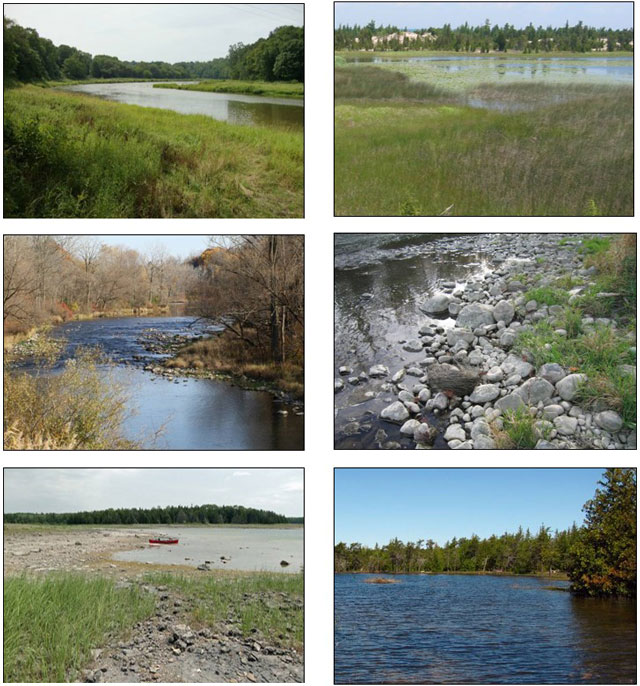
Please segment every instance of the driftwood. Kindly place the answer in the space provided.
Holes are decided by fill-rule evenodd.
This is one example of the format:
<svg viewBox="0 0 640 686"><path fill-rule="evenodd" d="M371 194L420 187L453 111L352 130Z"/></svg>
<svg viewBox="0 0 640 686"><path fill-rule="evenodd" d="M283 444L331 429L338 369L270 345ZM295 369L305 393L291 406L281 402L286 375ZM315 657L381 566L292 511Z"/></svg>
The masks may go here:
<svg viewBox="0 0 640 686"><path fill-rule="evenodd" d="M469 367L457 367L453 365L443 363L431 365L428 369L428 384L432 390L441 391L447 394L452 394L461 397L471 394L480 381L481 375L479 370Z"/></svg>

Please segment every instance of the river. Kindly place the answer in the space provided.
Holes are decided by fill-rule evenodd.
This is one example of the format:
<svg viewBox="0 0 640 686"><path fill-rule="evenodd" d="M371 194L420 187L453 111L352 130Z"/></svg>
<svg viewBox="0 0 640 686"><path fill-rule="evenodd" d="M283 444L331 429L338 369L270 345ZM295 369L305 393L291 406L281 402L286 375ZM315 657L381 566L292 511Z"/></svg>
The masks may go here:
<svg viewBox="0 0 640 686"><path fill-rule="evenodd" d="M302 129L304 120L303 100L257 96L240 94L218 93L172 89L154 88L152 82L134 82L130 83L102 83L67 86L64 90L83 93L106 99L128 104L172 110L184 114L203 114L218 120L236 124L296 129Z"/></svg>
<svg viewBox="0 0 640 686"><path fill-rule="evenodd" d="M354 683L477 683L590 684L636 683L636 601L580 598L566 592L547 590L545 586L567 587L569 583L536 578L453 575L395 575L396 584L371 584L363 582L368 575L339 574L335 576L335 683Z"/></svg>
<svg viewBox="0 0 640 686"><path fill-rule="evenodd" d="M183 565L196 567L207 563L211 569L223 569L296 573L302 571L303 561L303 527L289 528L265 527L248 528L236 527L210 527L206 528L194 527L168 527L164 534L180 539L177 545L154 545L146 544L133 550L115 553L113 557L118 560L157 564L168 564ZM284 560L289 565L281 565Z"/></svg>
<svg viewBox="0 0 640 686"><path fill-rule="evenodd" d="M66 339L67 344L58 367L73 356L77 346L98 346L116 364L103 372L113 381L121 383L126 389L128 415L122 428L127 437L140 443L146 449L207 450L303 450L303 416L296 414L296 408L278 401L268 392L244 390L220 380L164 377L145 371L144 367L159 361L165 355L148 350L150 340L165 336L213 334L218 329L202 324L193 325L194 317L175 316L171 317L142 317L108 318L68 323L55 328L51 335Z"/></svg>

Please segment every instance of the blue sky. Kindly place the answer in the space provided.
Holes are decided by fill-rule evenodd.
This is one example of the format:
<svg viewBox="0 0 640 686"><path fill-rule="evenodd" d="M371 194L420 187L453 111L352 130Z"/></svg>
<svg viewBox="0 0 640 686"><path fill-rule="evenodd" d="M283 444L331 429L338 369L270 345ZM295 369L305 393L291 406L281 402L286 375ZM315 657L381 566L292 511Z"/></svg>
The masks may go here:
<svg viewBox="0 0 640 686"><path fill-rule="evenodd" d="M100 242L111 246L116 245L134 249L144 254L152 250L158 245L163 246L168 254L181 258L185 258L199 254L208 247L210 236L206 235L99 235L94 237Z"/></svg>
<svg viewBox="0 0 640 686"><path fill-rule="evenodd" d="M240 505L271 510L286 516L303 516L303 469L40 469L6 468L4 472L4 512L70 512L125 507L149 508L154 506L215 504L220 505Z"/></svg>
<svg viewBox="0 0 640 686"><path fill-rule="evenodd" d="M204 60L226 56L230 45L238 42L251 43L262 37L267 37L272 30L283 25L303 26L303 5L266 3L146 4L125 3L121 4L4 4L4 15L25 27L35 28L40 35L53 41L56 45L67 44L94 55L103 54L115 56L123 60L170 62Z"/></svg>
<svg viewBox="0 0 640 686"><path fill-rule="evenodd" d="M455 28L467 22L471 25L481 25L488 17L493 25L508 23L520 28L532 22L536 26L564 26L567 20L573 26L581 19L585 25L617 29L633 27L633 4L629 2L420 2L337 2L335 6L335 25L354 24L364 25L373 19L379 24L413 28L439 27L448 22Z"/></svg>
<svg viewBox="0 0 640 686"><path fill-rule="evenodd" d="M430 538L442 545L453 537L469 537L474 533L482 537L517 530L518 525L536 532L542 523L554 530L567 528L575 521L578 526L583 522L582 505L593 496L604 469L339 469L335 470L335 542L358 542L370 546L376 543L383 545L395 536L404 541Z"/></svg>

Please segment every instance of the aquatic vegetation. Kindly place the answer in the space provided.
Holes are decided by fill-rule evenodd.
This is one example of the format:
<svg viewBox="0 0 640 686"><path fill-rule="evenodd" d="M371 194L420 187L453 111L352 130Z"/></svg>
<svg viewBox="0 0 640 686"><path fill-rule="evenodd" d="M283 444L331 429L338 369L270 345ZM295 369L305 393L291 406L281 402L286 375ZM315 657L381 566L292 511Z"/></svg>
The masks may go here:
<svg viewBox="0 0 640 686"><path fill-rule="evenodd" d="M160 83L154 84L154 88L161 88L183 90L211 92L248 94L263 96L300 98L304 97L304 84L297 82L276 82L254 81L226 80L206 80L190 84L168 83Z"/></svg>
<svg viewBox="0 0 640 686"><path fill-rule="evenodd" d="M598 83L481 83L471 78L452 88L446 79L419 78L414 65L385 64L336 66L335 149L335 213L339 216L436 216L445 213L457 216L495 215L500 216L560 216L571 215L628 216L633 215L632 88ZM607 145L603 145L602 132L607 131Z"/></svg>

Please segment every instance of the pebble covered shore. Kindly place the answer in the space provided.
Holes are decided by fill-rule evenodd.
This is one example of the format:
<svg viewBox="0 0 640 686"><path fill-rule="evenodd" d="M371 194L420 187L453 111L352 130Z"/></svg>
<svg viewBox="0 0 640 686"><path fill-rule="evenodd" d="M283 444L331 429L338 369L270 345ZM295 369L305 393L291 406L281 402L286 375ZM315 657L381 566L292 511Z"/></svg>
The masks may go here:
<svg viewBox="0 0 640 686"><path fill-rule="evenodd" d="M568 335L562 328L563 305L546 305L524 296L530 288L554 285L559 278L571 276L578 285L567 291L568 304L576 303L595 278L595 267L585 267L578 236L570 242L555 234L510 234L499 242L491 257L491 268L465 282L439 281L419 305L426 322L415 331L415 337L398 343L412 359L396 370L378 363L366 369L353 368L346 359L340 362L334 384L335 393L340 393L348 385L365 386L367 397L385 401L384 409L367 417L369 424L379 423L375 447L390 449L406 448L429 449L439 435L450 449L496 449L496 437L504 428L505 413L527 411L535 418L536 449L636 449L636 429L626 428L619 412L603 403L587 405L580 400L580 390L590 379L567 364L549 363L536 366L532 355L516 346L518 335L540 322L549 322L558 336ZM611 327L629 342L629 349L635 354L635 337L611 317L598 317L582 314L581 328L586 334L601 327ZM391 423L400 426L400 439L389 440L387 428ZM620 373L636 376L636 365L620 364ZM346 429L356 435L363 424L354 423ZM416 361L415 354L425 355Z"/></svg>

